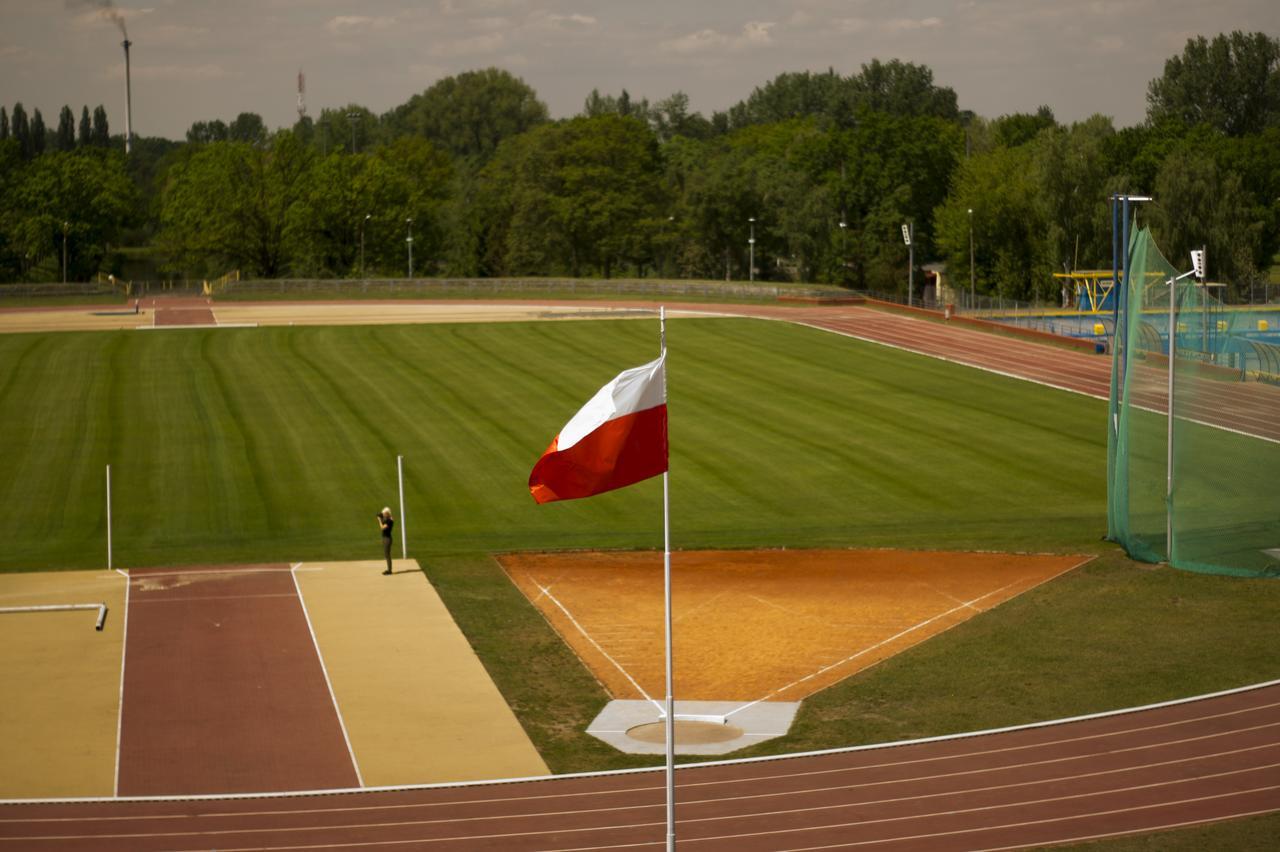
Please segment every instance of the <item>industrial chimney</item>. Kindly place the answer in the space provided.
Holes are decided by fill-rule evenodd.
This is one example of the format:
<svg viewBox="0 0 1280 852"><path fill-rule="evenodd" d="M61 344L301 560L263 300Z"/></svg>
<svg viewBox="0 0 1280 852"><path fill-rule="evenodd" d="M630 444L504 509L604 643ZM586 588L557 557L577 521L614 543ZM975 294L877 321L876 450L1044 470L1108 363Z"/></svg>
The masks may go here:
<svg viewBox="0 0 1280 852"><path fill-rule="evenodd" d="M126 37L122 44L125 56L126 86L125 143L125 152L127 156L131 151L131 90L130 67L130 59L129 50L132 42Z"/></svg>

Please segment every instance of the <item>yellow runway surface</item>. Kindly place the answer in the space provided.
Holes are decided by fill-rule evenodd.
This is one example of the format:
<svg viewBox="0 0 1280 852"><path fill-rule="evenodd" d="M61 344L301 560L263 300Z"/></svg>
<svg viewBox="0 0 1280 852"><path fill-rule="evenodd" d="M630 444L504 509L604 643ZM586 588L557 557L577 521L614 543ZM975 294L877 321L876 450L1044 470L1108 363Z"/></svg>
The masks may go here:
<svg viewBox="0 0 1280 852"><path fill-rule="evenodd" d="M44 332L55 331L101 331L133 328L144 325L149 326L153 323L152 313L146 310L137 314L122 305L98 305L76 310L28 310L0 311L0 333Z"/></svg>
<svg viewBox="0 0 1280 852"><path fill-rule="evenodd" d="M0 667L4 689L0 707L0 798L72 796L111 796L114 788L126 590L126 579L118 573L102 570L87 572L56 572L0 575L0 607L61 604L106 603L108 611L103 631L96 631L97 610L0 614Z"/></svg>
<svg viewBox="0 0 1280 852"><path fill-rule="evenodd" d="M375 561L340 563L305 563L295 572L364 784L370 786L442 782L545 775L550 772L415 560L396 561L393 576L380 575L385 563Z"/></svg>
<svg viewBox="0 0 1280 852"><path fill-rule="evenodd" d="M501 322L565 319L651 318L655 313L652 309L593 306L543 306L532 304L417 303L406 302L372 302L267 304L251 303L214 303L214 314L219 324L296 325L358 325L430 323Z"/></svg>

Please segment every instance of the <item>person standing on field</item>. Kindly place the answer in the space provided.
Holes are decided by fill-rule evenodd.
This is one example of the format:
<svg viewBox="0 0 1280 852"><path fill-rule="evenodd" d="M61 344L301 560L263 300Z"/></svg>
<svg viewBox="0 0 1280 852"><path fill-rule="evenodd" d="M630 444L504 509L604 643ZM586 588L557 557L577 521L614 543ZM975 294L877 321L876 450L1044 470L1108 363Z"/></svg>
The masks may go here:
<svg viewBox="0 0 1280 852"><path fill-rule="evenodd" d="M392 574L392 532L395 522L389 507L385 507L377 517L381 532L383 549L387 567L383 574L388 575Z"/></svg>

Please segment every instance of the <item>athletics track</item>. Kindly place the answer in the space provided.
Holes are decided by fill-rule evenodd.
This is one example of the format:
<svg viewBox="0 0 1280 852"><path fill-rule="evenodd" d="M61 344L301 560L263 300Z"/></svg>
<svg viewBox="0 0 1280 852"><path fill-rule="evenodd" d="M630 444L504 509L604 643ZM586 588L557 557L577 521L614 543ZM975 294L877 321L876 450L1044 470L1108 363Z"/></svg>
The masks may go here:
<svg viewBox="0 0 1280 852"><path fill-rule="evenodd" d="M1167 829L1280 810L1280 682L1238 691L1099 717L968 736L755 761L732 761L681 768L677 774L677 836L680 847L699 849L1008 849ZM155 799L13 803L0 809L0 849L318 849L351 848L546 849L661 848L664 842L664 790L661 769L500 783L339 792L288 797ZM682 310L784 319L1095 397L1108 395L1110 359L864 308L779 308L681 305ZM1270 389L1224 383L1220 395L1194 416L1203 422L1280 441L1280 423ZM1154 391L1149 406L1161 410Z"/></svg>

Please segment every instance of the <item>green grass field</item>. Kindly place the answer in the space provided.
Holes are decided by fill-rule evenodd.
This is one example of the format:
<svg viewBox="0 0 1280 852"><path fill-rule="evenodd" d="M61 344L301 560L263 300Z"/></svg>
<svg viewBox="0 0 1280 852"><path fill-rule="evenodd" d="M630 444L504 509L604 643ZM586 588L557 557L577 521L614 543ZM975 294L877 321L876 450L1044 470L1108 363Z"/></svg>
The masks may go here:
<svg viewBox="0 0 1280 852"><path fill-rule="evenodd" d="M655 480L590 500L536 506L525 489L529 469L561 426L608 378L656 356L656 321L609 321L523 324L189 330L0 336L0 571L88 568L105 564L104 466L113 465L115 563L119 566L378 558L374 511L396 503L396 455L405 456L409 545L554 771L649 765L653 759L624 756L580 733L608 698L489 556L502 550L661 547L661 485ZM794 751L976 729L1134 705L1280 677L1273 639L1280 583L1198 575L1135 564L1100 539L1105 531L1105 403L781 322L699 318L668 323L673 547L864 546L1099 553L1100 559L807 700L792 733L751 753Z"/></svg>
<svg viewBox="0 0 1280 852"><path fill-rule="evenodd" d="M592 500L537 507L524 489L529 469L559 428L596 389L620 370L656 355L656 322L615 321L592 323L161 331L7 336L0 339L0 362L10 365L0 384L0 535L9 544L0 557L3 570L91 567L105 560L104 467L112 464L114 554L119 565L352 558L377 550L372 512L395 499L395 456L405 456L409 533L417 555L590 547L652 547L660 544L658 481ZM1104 505L1102 403L807 329L750 320L682 320L669 324L673 542L680 547L865 545L1078 551L1097 542Z"/></svg>

